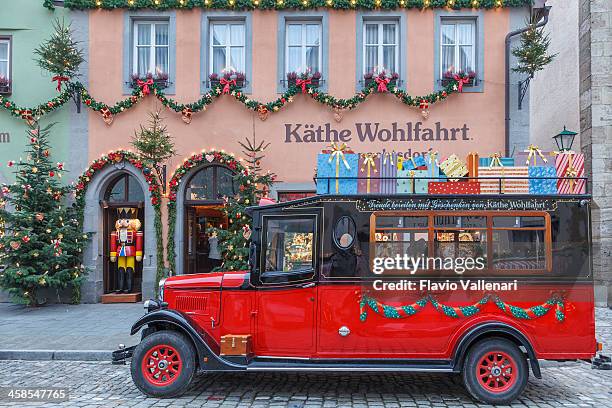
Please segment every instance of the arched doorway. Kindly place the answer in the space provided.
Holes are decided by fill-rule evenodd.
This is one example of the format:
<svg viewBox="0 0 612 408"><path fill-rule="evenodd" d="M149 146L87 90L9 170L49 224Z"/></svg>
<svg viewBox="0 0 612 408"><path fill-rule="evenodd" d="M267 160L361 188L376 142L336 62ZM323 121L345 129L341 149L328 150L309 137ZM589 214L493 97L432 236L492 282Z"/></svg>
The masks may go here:
<svg viewBox="0 0 612 408"><path fill-rule="evenodd" d="M141 292L143 262L136 262L132 276L118 276L118 263L110 261L110 236L115 230L115 224L120 215L120 210L131 209L129 217L139 219L141 224L140 231L144 231L145 227L144 207L145 195L139 181L131 174L123 172L111 179L106 188L101 203L103 210L103 232L104 240L103 263L104 267L103 278L103 294L116 294L123 288L123 294L132 294L135 301L139 300Z"/></svg>
<svg viewBox="0 0 612 408"><path fill-rule="evenodd" d="M228 222L222 210L224 204L223 197L236 195L237 191L237 185L234 180L234 172L226 166L215 164L211 164L197 169L191 176L185 184L183 204L184 215L183 236L184 241L183 252L183 273L207 273L220 264L221 258L217 248L217 241L215 237L210 237L207 231L210 227L215 227L225 229Z"/></svg>

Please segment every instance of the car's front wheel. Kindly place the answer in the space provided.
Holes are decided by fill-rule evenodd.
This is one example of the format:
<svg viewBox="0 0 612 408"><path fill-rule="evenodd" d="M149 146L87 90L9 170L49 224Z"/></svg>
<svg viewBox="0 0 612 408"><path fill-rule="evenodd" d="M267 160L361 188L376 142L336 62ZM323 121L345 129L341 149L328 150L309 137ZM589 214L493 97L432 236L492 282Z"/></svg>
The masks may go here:
<svg viewBox="0 0 612 408"><path fill-rule="evenodd" d="M489 404L507 404L519 397L527 384L529 371L525 356L513 342L500 338L493 338L479 342L470 349L466 358L462 373L465 386L469 393L475 398Z"/></svg>
<svg viewBox="0 0 612 408"><path fill-rule="evenodd" d="M187 389L195 372L195 352L191 343L183 334L173 331L159 331L145 337L135 350L131 362L131 375L136 386L144 393L150 396L166 398L180 395Z"/></svg>

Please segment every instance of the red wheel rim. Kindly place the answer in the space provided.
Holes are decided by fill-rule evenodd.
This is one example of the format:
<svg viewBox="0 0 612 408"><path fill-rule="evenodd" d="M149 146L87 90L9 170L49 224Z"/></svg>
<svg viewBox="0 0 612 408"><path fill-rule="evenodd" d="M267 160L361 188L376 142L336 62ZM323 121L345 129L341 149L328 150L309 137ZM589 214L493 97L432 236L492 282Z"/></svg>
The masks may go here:
<svg viewBox="0 0 612 408"><path fill-rule="evenodd" d="M166 386L172 384L180 375L182 368L182 360L179 353L173 347L166 345L156 345L147 351L142 361L142 371L145 378L149 383L158 386Z"/></svg>
<svg viewBox="0 0 612 408"><path fill-rule="evenodd" d="M517 366L513 358L504 352L498 351L492 351L484 355L480 360L476 368L476 375L480 385L489 392L498 393L505 392L513 386L516 381L517 374Z"/></svg>

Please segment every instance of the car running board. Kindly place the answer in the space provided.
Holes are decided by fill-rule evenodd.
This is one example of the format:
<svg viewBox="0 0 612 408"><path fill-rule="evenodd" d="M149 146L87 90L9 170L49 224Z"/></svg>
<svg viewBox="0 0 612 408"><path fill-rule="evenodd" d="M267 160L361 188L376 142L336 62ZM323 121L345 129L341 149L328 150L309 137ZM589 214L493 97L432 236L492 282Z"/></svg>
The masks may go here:
<svg viewBox="0 0 612 408"><path fill-rule="evenodd" d="M246 367L247 371L345 371L380 372L431 372L450 373L455 371L450 361L446 360L357 360L326 360L317 359L313 360L295 359L289 359L277 360L254 358Z"/></svg>

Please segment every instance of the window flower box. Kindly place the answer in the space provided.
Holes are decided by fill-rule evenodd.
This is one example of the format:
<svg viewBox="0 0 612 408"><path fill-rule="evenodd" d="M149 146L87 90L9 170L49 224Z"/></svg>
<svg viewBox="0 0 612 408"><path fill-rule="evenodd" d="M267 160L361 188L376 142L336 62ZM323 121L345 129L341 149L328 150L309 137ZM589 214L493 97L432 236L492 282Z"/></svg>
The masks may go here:
<svg viewBox="0 0 612 408"><path fill-rule="evenodd" d="M240 88L244 88L248 82L244 73L240 72L235 72L227 72L221 76L215 73L209 74L209 80L210 88L213 88L221 84L221 78L222 78L228 81L231 80L235 80L236 82L235 87Z"/></svg>
<svg viewBox="0 0 612 408"><path fill-rule="evenodd" d="M0 94L5 95L7 95L11 94L11 81L7 78L5 78L0 76Z"/></svg>
<svg viewBox="0 0 612 408"><path fill-rule="evenodd" d="M376 84L376 78L385 79L389 79L388 85L399 86L400 82L399 75L398 73L392 73L391 75L387 76L385 72L383 71L378 74L372 73L372 72L364 74L364 78L363 82L365 87L375 86L372 84Z"/></svg>
<svg viewBox="0 0 612 408"><path fill-rule="evenodd" d="M322 80L322 75L320 72L316 72L309 76L308 74L299 74L295 72L289 72L287 75L287 87L297 86L297 79L305 80L310 79L311 83L309 84L314 87L319 87L323 81Z"/></svg>
<svg viewBox="0 0 612 408"><path fill-rule="evenodd" d="M138 81L146 82L147 81L152 80L155 85L160 89L164 89L168 87L170 83L169 80L168 74L164 73L161 73L154 76L151 74L149 74L145 77L141 77L137 74L132 74L131 79L130 86L134 89L139 88Z"/></svg>
<svg viewBox="0 0 612 408"><path fill-rule="evenodd" d="M477 79L475 71L471 71L466 74L462 72L458 72L457 75L467 80L463 85L465 87L472 87L477 85ZM455 73L448 71L443 74L442 80L441 78L440 82L441 86L446 87L454 81L454 77Z"/></svg>

